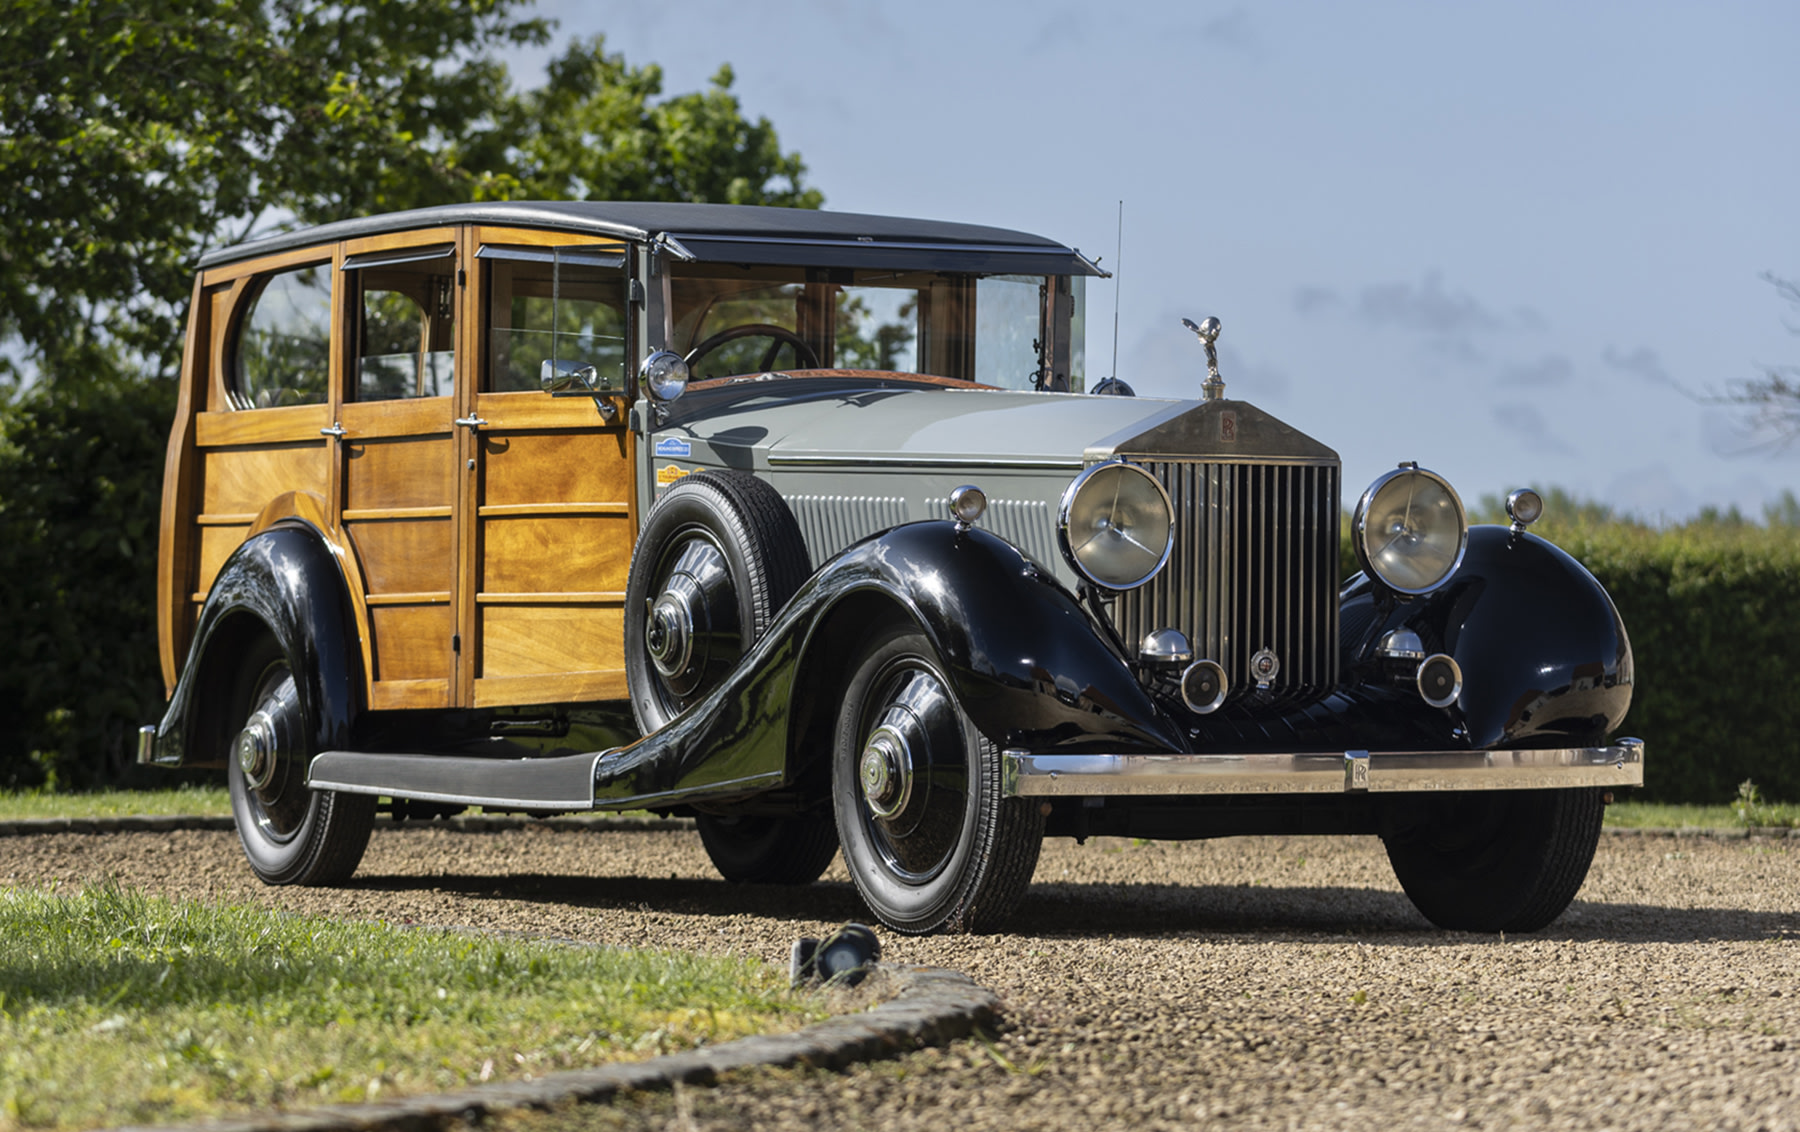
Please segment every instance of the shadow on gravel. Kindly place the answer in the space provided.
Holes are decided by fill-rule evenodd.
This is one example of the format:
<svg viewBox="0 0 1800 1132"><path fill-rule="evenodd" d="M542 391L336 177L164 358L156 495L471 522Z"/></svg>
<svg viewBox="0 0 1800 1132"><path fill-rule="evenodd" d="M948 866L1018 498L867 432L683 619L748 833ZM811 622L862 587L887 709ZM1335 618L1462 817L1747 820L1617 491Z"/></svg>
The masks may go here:
<svg viewBox="0 0 1800 1132"><path fill-rule="evenodd" d="M500 877L447 875L434 877L365 875L359 873L347 886L371 891L436 892L599 910L627 910L699 916L746 914L782 921L805 923L869 920L870 914L849 883L823 882L801 887L733 884L720 880L593 875L515 874Z"/></svg>
<svg viewBox="0 0 1800 1132"><path fill-rule="evenodd" d="M1428 924L1402 893L1369 888L1050 883L1034 884L1003 934L1049 938L1127 937L1161 939L1207 934L1329 936L1332 943L1347 937L1391 945L1431 947L1501 939L1497 936L1442 931ZM626 910L702 917L744 914L799 924L868 920L870 914L849 884L829 881L803 887L729 884L718 880L577 875L521 874L510 876L357 876L351 886L374 891L432 891L598 910ZM1578 900L1544 931L1508 938L1630 942L1754 941L1800 937L1800 912L1771 913L1727 908L1679 908L1639 904L1611 904Z"/></svg>
<svg viewBox="0 0 1800 1132"><path fill-rule="evenodd" d="M1365 888L1312 887L1041 884L1032 887L1023 906L1008 925L1009 933L1049 937L1122 936L1169 938L1201 933L1326 935L1421 947L1500 940L1500 936L1438 930L1422 917L1402 893ZM1765 912L1728 908L1690 908L1578 901L1540 933L1510 933L1508 939L1678 943L1709 941L1751 941L1800 937L1800 912Z"/></svg>

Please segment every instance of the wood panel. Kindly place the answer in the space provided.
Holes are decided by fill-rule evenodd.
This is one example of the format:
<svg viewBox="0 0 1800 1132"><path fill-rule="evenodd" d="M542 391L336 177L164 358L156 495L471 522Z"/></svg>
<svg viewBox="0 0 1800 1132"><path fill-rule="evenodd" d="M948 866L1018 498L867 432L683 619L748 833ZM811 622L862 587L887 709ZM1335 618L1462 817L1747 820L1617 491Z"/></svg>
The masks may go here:
<svg viewBox="0 0 1800 1132"><path fill-rule="evenodd" d="M630 564L631 541L628 520L624 515L510 517L482 520L484 552L479 594L491 594L575 591L624 591Z"/></svg>
<svg viewBox="0 0 1800 1132"><path fill-rule="evenodd" d="M588 702L626 699L629 695L627 681L622 669L588 672L570 672L551 675L533 675L477 679L474 683L474 706L478 708L564 702Z"/></svg>
<svg viewBox="0 0 1800 1132"><path fill-rule="evenodd" d="M589 250L602 249L624 252L630 247L627 243L613 238L578 235L565 232L485 226L477 226L474 230L477 245L487 243L532 247L581 247Z"/></svg>
<svg viewBox="0 0 1800 1132"><path fill-rule="evenodd" d="M212 447L289 442L308 442L322 447L326 439L321 430L331 425L330 407L324 403L248 410L225 410L200 413L195 422L195 442L202 447Z"/></svg>
<svg viewBox="0 0 1800 1132"><path fill-rule="evenodd" d="M448 687L446 675L450 668L454 613L446 590L443 602L425 605L379 605L371 602L368 612L371 630L377 642L374 659L376 681L435 679L442 682L446 692Z"/></svg>
<svg viewBox="0 0 1800 1132"><path fill-rule="evenodd" d="M492 430L545 429L590 429L611 431L623 435L619 424L629 406L623 393L606 394L603 400L613 406L615 415L611 421L605 420L591 395L552 395L539 391L479 393L475 400L476 414L489 421Z"/></svg>
<svg viewBox="0 0 1800 1132"><path fill-rule="evenodd" d="M625 458L624 429L577 428L564 431L500 431L497 424L484 431L481 439L485 470L482 501L484 506L534 503L625 502L630 498L631 470Z"/></svg>
<svg viewBox="0 0 1800 1132"><path fill-rule="evenodd" d="M372 439L365 433L362 437L354 434L343 439L345 491L343 506L346 512L403 508L448 507L454 500L455 473L453 440L446 434L427 436L405 436L393 439Z"/></svg>
<svg viewBox="0 0 1800 1132"><path fill-rule="evenodd" d="M271 499L291 491L326 492L329 483L331 454L322 438L302 443L258 445L202 449L201 515L257 514Z"/></svg>
<svg viewBox="0 0 1800 1132"><path fill-rule="evenodd" d="M441 592L447 602L450 588L454 529L446 508L444 517L423 520L397 519L354 521L346 514L346 527L362 566L366 592L372 602L386 594Z"/></svg>
<svg viewBox="0 0 1800 1132"><path fill-rule="evenodd" d="M208 592L225 560L241 545L251 530L251 523L247 521L226 525L206 525L198 527L199 547L195 591L202 593Z"/></svg>
<svg viewBox="0 0 1800 1132"><path fill-rule="evenodd" d="M477 680L516 676L623 670L623 609L616 605L590 606L560 605L482 605L478 612L483 650Z"/></svg>

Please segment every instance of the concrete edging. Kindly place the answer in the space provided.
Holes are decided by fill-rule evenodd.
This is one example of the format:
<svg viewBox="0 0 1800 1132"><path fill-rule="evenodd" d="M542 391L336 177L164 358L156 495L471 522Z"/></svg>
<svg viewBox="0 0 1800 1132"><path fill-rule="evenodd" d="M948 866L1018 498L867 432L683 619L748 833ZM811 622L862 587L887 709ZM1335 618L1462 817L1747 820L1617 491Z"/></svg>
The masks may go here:
<svg viewBox="0 0 1800 1132"><path fill-rule="evenodd" d="M318 1132L428 1132L473 1124L503 1111L609 1101L626 1092L668 1089L676 1084L713 1085L721 1073L748 1068L806 1066L835 1069L956 1040L994 1023L1000 1015L999 997L959 972L933 967L882 965L879 969L902 983L898 996L867 1011L834 1017L793 1033L756 1036L647 1061L560 1072L530 1081L502 1082L381 1103L350 1104L166 1126L127 1126L113 1132Z"/></svg>

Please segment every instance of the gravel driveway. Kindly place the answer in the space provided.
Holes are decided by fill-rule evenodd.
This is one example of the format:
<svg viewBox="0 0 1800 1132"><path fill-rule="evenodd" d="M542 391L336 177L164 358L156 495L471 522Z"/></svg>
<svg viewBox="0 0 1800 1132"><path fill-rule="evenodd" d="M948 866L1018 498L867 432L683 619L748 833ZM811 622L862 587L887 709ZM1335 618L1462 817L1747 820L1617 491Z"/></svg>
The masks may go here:
<svg viewBox="0 0 1800 1132"><path fill-rule="evenodd" d="M1007 999L1011 1027L993 1042L968 1042L837 1073L757 1071L713 1088L516 1121L537 1127L954 1129L1276 1127L1800 1128L1800 840L1607 835L1577 903L1543 934L1503 939L1438 932L1417 915L1396 886L1378 841L1361 838L1257 838L1183 844L1049 841L1025 906L1005 936L912 939L883 932L887 958L960 968ZM266 889L253 880L230 833L74 834L0 839L0 883L118 879L161 892L348 916L528 930L603 942L755 954L782 963L793 938L866 916L837 863L818 886L796 890L728 886L717 880L692 833L525 830L481 833L381 825L352 886L340 891Z"/></svg>

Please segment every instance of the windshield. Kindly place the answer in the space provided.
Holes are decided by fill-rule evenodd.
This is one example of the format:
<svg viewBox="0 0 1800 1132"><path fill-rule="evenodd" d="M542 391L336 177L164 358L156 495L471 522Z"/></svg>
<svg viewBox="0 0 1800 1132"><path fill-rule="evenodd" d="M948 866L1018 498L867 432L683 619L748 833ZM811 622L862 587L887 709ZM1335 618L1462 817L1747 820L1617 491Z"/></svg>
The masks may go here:
<svg viewBox="0 0 1800 1132"><path fill-rule="evenodd" d="M1048 376L1049 343L1046 316L1061 323L1056 335L1065 339L1080 329L1080 281L1048 276L974 274L927 271L680 264L671 269L671 349L691 357L695 379L794 369L836 368L917 373L965 380L1008 389L1082 388L1078 368L1059 381ZM1053 301L1059 284L1065 291L1074 283L1074 319L1068 293ZM1080 356L1080 344L1074 342L1070 361Z"/></svg>

